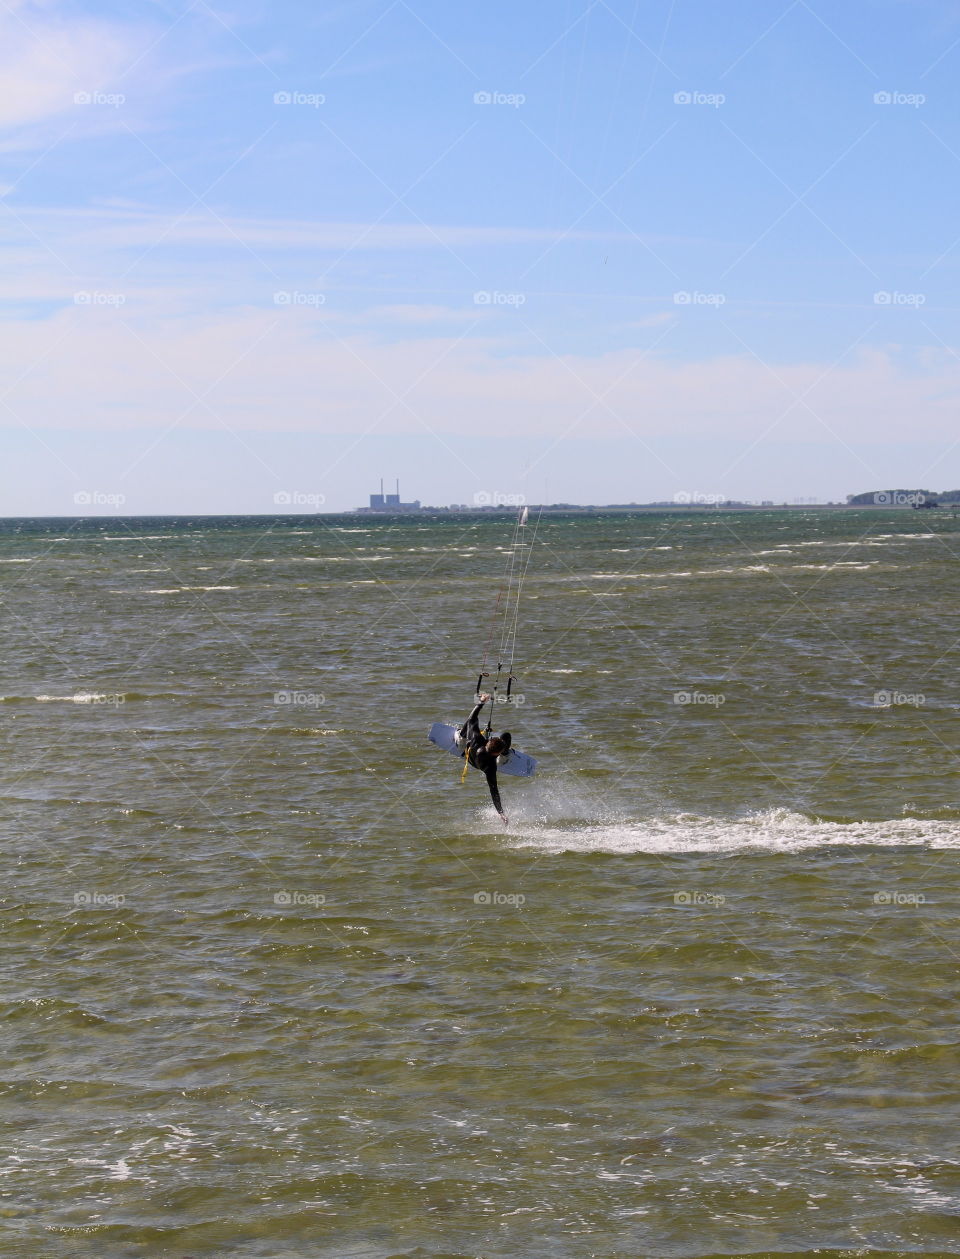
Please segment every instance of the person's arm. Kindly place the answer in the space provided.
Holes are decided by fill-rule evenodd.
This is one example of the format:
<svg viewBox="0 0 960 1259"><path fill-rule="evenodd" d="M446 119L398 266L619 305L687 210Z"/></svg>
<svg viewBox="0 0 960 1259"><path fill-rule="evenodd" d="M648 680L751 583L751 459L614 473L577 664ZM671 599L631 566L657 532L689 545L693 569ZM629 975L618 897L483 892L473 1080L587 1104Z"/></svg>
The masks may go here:
<svg viewBox="0 0 960 1259"><path fill-rule="evenodd" d="M468 717L463 729L468 741L472 741L475 738L483 738L479 723L479 715L482 709L489 698L487 695L482 695Z"/></svg>
<svg viewBox="0 0 960 1259"><path fill-rule="evenodd" d="M494 764L486 769L484 771L494 806L505 823L509 820L503 810L497 782L496 762L494 757Z"/></svg>

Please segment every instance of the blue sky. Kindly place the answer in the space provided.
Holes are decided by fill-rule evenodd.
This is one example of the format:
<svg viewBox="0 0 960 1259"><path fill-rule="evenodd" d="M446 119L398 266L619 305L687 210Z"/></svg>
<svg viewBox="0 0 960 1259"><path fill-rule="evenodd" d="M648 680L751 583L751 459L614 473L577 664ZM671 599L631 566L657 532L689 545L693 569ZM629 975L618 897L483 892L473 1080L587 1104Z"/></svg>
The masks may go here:
<svg viewBox="0 0 960 1259"><path fill-rule="evenodd" d="M472 6L390 0L325 5L17 3L0 11L0 190L3 513L274 511L284 498L334 511L360 504L382 474L425 502L470 502L482 494L524 494L529 501L628 502L700 494L793 502L894 485L960 486L956 421L960 379L956 310L960 152L960 9L938 0L862 3L587 0Z"/></svg>

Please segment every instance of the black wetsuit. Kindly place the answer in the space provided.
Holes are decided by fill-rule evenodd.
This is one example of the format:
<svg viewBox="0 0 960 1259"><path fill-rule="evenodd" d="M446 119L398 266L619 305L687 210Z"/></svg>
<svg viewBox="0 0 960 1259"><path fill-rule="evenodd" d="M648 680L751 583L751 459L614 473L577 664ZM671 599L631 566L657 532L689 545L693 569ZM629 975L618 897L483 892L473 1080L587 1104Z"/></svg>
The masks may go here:
<svg viewBox="0 0 960 1259"><path fill-rule="evenodd" d="M486 701L481 701L474 708L459 732L461 742L470 764L479 769L485 775L494 806L500 815L506 820L506 816L503 810L497 783L497 755L486 750L487 739L481 730L479 722L479 714ZM505 741L508 747L510 742L508 735Z"/></svg>

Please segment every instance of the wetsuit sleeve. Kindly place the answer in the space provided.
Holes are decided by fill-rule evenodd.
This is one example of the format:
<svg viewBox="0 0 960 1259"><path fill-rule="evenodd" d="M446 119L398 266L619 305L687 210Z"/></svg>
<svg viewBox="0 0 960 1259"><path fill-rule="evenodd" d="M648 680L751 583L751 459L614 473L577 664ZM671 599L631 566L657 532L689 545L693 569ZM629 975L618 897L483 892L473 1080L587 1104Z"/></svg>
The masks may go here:
<svg viewBox="0 0 960 1259"><path fill-rule="evenodd" d="M482 734L479 724L479 714L484 705L483 703L478 703L473 709L461 729L461 737L471 742L475 739L482 738Z"/></svg>
<svg viewBox="0 0 960 1259"><path fill-rule="evenodd" d="M506 816L503 810L497 783L497 778L496 765L494 761L494 765L484 770L493 803L500 816L506 820Z"/></svg>

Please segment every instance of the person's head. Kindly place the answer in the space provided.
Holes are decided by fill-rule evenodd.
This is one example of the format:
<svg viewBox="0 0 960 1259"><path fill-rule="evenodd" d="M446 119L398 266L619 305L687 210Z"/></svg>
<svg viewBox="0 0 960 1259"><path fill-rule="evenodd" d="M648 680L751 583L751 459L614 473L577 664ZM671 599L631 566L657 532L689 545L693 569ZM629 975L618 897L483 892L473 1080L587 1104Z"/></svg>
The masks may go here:
<svg viewBox="0 0 960 1259"><path fill-rule="evenodd" d="M508 746L501 737L495 736L487 740L486 749L491 755L499 755L503 753Z"/></svg>
<svg viewBox="0 0 960 1259"><path fill-rule="evenodd" d="M502 732L499 737L504 745L504 749L505 751L510 749L512 742L512 735L508 732Z"/></svg>

